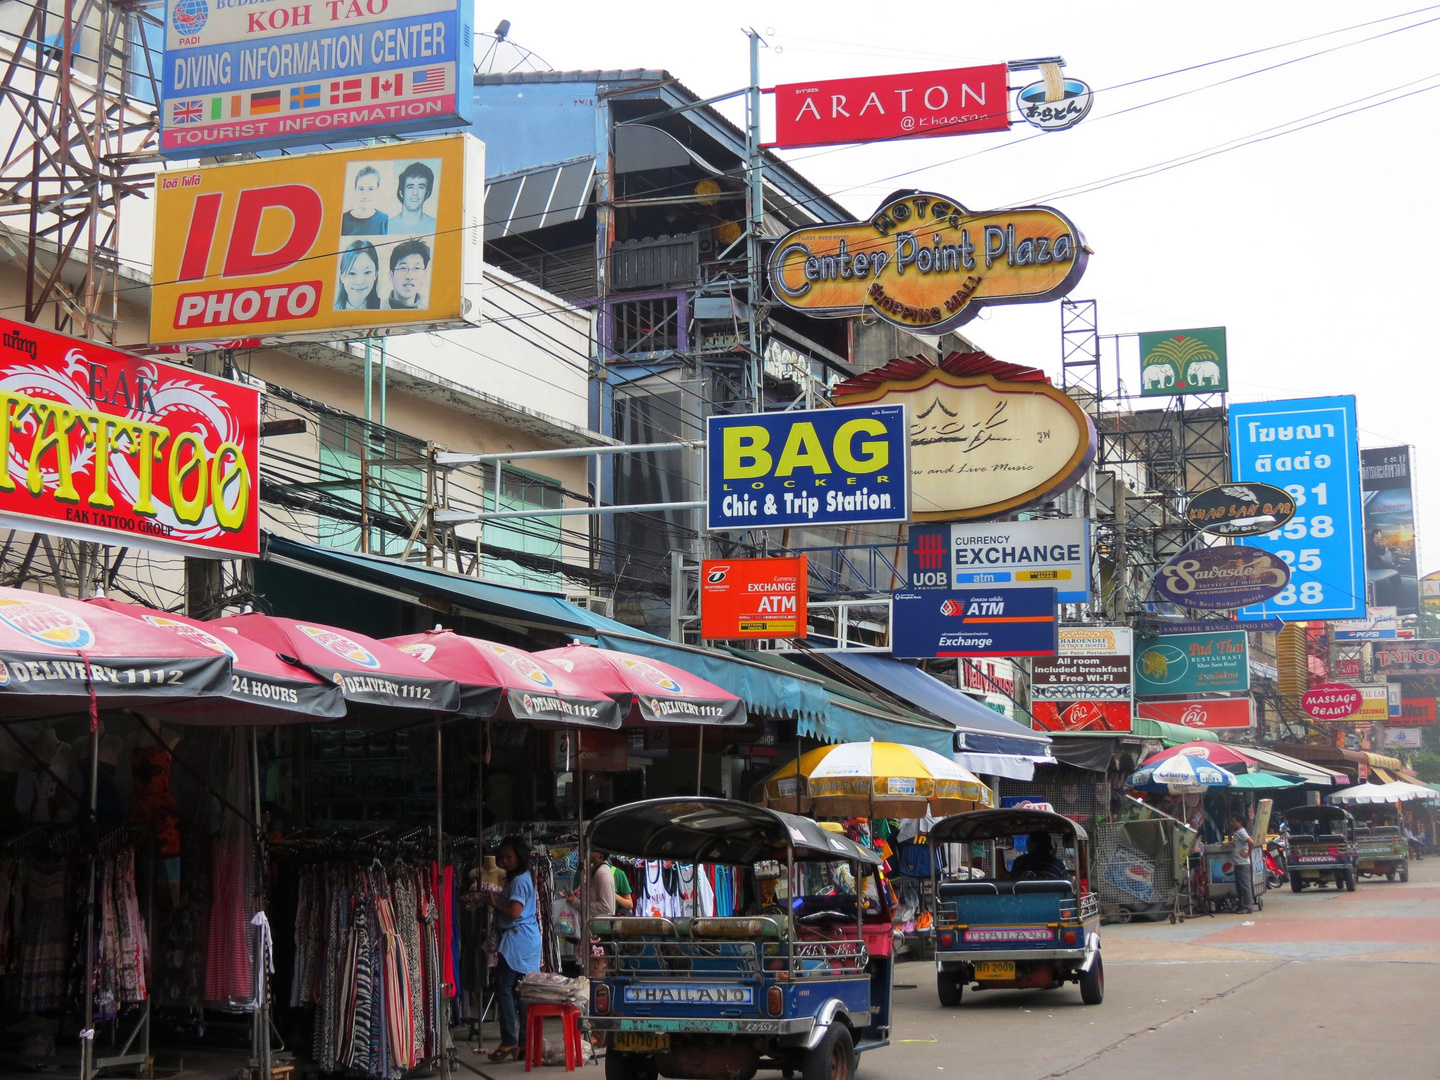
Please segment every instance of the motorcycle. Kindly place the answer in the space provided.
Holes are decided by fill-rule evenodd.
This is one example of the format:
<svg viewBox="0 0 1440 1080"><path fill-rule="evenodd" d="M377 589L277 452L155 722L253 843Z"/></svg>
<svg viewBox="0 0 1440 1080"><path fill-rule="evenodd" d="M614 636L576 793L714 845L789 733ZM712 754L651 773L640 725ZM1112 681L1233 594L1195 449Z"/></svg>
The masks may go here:
<svg viewBox="0 0 1440 1080"><path fill-rule="evenodd" d="M1274 889L1278 888L1288 880L1285 839L1282 837L1266 841L1264 856L1264 863L1267 888Z"/></svg>

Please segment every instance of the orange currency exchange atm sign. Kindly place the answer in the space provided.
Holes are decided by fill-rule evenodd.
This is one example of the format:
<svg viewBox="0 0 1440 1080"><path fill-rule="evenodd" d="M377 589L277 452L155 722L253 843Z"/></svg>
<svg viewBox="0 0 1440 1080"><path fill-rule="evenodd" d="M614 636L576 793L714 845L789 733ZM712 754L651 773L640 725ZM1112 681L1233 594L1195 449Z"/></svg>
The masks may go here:
<svg viewBox="0 0 1440 1080"><path fill-rule="evenodd" d="M775 638L805 638L807 630L808 556L703 560L701 575L701 638L708 640Z"/></svg>
<svg viewBox="0 0 1440 1080"><path fill-rule="evenodd" d="M867 221L804 228L790 232L774 246L766 268L773 293L784 306L818 317L848 317L870 312L901 328L939 334L965 323L989 305L1044 302L1067 295L1082 277L1089 253L1079 232L1066 216L1045 206L972 213L948 198L931 193L907 192L894 195Z"/></svg>
<svg viewBox="0 0 1440 1080"><path fill-rule="evenodd" d="M0 318L0 525L106 544L165 550L201 557L258 556L259 393L250 387Z"/></svg>

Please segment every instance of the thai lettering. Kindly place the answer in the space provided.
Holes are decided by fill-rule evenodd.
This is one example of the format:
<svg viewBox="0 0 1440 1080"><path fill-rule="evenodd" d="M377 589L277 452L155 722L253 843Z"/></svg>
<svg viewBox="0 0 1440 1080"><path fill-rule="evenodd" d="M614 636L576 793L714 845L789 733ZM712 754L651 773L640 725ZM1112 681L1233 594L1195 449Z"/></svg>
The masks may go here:
<svg viewBox="0 0 1440 1080"><path fill-rule="evenodd" d="M1259 442L1287 441L1326 437L1332 439L1335 435L1334 425L1328 423L1290 427L1264 427L1253 421L1248 424L1250 442Z"/></svg>

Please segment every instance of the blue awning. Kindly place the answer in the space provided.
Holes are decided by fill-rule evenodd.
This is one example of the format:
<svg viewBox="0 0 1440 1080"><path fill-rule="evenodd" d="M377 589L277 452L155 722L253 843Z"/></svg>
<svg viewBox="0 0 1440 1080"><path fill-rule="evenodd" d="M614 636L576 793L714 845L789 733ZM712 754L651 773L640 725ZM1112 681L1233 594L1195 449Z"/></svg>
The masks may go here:
<svg viewBox="0 0 1440 1080"><path fill-rule="evenodd" d="M951 750L969 753L1048 758L1049 737L996 713L911 664L875 653L835 652L824 656L890 693L955 725L955 739Z"/></svg>

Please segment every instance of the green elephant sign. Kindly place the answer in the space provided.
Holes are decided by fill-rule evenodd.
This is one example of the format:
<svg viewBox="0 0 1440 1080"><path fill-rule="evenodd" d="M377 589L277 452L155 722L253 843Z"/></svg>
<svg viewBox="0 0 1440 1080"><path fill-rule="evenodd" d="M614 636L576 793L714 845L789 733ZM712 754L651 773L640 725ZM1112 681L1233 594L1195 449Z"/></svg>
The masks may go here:
<svg viewBox="0 0 1440 1080"><path fill-rule="evenodd" d="M1225 326L1139 334L1141 359L1141 396L1167 396L1223 392L1228 390L1228 374Z"/></svg>

